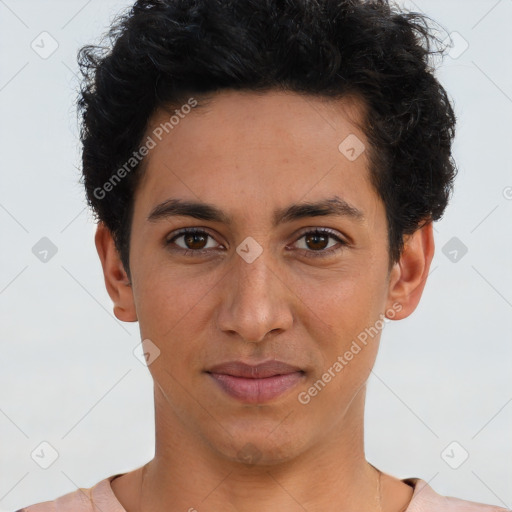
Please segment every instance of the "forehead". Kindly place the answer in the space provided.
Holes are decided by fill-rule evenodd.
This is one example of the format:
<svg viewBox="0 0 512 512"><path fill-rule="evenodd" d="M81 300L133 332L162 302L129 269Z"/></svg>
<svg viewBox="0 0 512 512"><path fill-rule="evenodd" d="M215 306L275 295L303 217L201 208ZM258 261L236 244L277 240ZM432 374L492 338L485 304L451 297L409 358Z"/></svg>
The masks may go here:
<svg viewBox="0 0 512 512"><path fill-rule="evenodd" d="M175 105L167 109L159 108L149 121L146 135L154 135L159 146L172 145L174 153L178 154L180 149L191 150L191 147L183 148L183 142L194 142L194 152L200 152L204 148L213 153L230 151L234 149L238 152L259 148L265 143L267 149L286 145L288 149L294 148L297 153L311 152L312 145L324 151L329 144L331 151L338 150L339 139L351 133L355 134L362 140L365 136L361 127L365 110L365 104L353 95L337 99L280 91L257 92L224 90L205 97L196 98L192 96L180 105ZM320 138L324 138L324 144L320 144Z"/></svg>
<svg viewBox="0 0 512 512"><path fill-rule="evenodd" d="M375 200L375 195L369 183L367 145L366 138L361 128L365 107L354 98L328 99L279 91L260 93L241 91L223 91L206 98L197 97L198 107L167 110L159 109L152 117L145 136L154 138L155 146L146 157L144 176L137 191L138 198L150 207L171 197L175 197L224 205L226 210L245 212L272 203L273 210L299 200L312 201L336 195L351 203L358 203L362 210L369 201Z"/></svg>

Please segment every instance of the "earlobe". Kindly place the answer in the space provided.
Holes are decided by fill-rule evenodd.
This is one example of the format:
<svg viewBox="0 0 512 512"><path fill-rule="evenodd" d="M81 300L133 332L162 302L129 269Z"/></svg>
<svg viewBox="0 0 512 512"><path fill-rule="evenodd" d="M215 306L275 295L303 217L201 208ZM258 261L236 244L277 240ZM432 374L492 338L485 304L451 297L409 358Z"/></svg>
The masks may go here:
<svg viewBox="0 0 512 512"><path fill-rule="evenodd" d="M113 313L120 321L131 322L137 321L135 306L132 287L129 279L124 268L110 231L102 222L98 223L95 238L95 244L101 263L103 271L105 284L108 293L114 304Z"/></svg>
<svg viewBox="0 0 512 512"><path fill-rule="evenodd" d="M404 241L404 247L399 261L394 266L391 272L389 283L387 311L393 311L394 315L387 318L397 320L408 317L416 308L420 300L425 286L434 252L433 225L430 221L412 234L407 236Z"/></svg>

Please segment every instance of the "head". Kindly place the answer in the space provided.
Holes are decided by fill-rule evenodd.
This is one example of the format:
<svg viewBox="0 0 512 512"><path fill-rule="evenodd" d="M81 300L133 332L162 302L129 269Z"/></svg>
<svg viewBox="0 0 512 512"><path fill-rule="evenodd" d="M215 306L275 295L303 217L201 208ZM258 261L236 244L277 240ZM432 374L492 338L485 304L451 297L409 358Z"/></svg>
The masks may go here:
<svg viewBox="0 0 512 512"><path fill-rule="evenodd" d="M340 423L365 383L377 354L377 344L385 319L399 319L411 314L419 302L433 254L432 223L443 216L456 172L450 153L456 119L445 92L434 76L431 63L434 41L425 16L395 11L383 0L296 1L141 0L109 30L113 48L84 47L79 55L84 78L79 104L82 113L83 177L88 200L99 221L96 243L116 316L124 321L139 321L142 339L149 339L161 353L149 367L156 385L175 418L217 451L235 459L244 446L257 446L268 462L282 460L314 444L325 431ZM231 360L258 361L276 358L300 369L299 385L270 403L259 401L244 406L211 383L213 365ZM290 424L283 420L283 405L295 414ZM204 428L213 413L219 429Z"/></svg>

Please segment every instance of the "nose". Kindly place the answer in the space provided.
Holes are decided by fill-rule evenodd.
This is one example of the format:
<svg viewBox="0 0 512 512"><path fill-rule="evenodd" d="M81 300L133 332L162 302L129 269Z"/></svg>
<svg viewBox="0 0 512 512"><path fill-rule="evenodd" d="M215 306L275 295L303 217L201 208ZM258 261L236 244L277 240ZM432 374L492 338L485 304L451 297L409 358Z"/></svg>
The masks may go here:
<svg viewBox="0 0 512 512"><path fill-rule="evenodd" d="M267 335L272 332L276 334L288 330L293 322L293 314L292 310L293 294L284 282L284 276L279 274L275 264L264 250L257 259L249 263L237 254L230 272L226 275L217 318L218 326L224 333L228 333L232 336L238 335L240 339L246 342L258 343L264 340Z"/></svg>

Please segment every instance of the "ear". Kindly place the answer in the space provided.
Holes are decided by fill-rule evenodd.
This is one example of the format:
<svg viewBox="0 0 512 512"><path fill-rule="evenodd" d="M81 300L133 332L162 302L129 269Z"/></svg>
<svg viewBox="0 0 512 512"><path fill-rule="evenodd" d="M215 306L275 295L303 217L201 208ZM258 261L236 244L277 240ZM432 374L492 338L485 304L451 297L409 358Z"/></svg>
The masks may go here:
<svg viewBox="0 0 512 512"><path fill-rule="evenodd" d="M391 319L398 320L407 317L415 310L420 300L425 286L434 252L433 226L430 222L404 238L404 247L399 262L395 263L390 274L387 305L386 311L394 312L394 316L385 316Z"/></svg>
<svg viewBox="0 0 512 512"><path fill-rule="evenodd" d="M101 222L97 226L95 237L95 245L102 265L105 283L107 291L114 304L113 313L119 320L127 322L133 322L137 320L132 288L130 281L127 275L117 250L110 230Z"/></svg>

